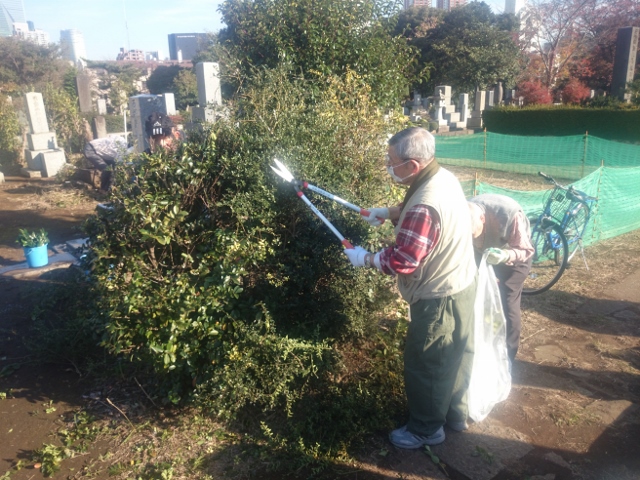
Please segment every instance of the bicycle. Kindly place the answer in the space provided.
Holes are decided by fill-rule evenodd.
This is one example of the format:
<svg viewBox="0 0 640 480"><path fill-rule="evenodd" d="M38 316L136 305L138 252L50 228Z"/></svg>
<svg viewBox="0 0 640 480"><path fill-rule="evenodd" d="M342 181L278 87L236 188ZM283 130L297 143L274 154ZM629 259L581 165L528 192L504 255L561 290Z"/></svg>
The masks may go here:
<svg viewBox="0 0 640 480"><path fill-rule="evenodd" d="M591 217L591 209L598 200L570 186L563 186L549 176L540 171L538 174L554 185L545 201L543 212L534 221L531 236L532 243L535 250L531 270L524 283L523 294L530 295L542 293L550 289L561 277L576 252L580 249L587 271L588 267L582 243L582 238Z"/></svg>

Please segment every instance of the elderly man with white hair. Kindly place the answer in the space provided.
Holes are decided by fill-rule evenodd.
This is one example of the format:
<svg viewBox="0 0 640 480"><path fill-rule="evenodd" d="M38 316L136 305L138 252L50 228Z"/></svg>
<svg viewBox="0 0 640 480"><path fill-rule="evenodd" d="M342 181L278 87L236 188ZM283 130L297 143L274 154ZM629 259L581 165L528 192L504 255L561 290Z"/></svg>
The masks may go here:
<svg viewBox="0 0 640 480"><path fill-rule="evenodd" d="M398 132L388 141L387 172L396 182L409 186L401 205L387 208L373 208L367 221L374 226L389 218L395 226L396 244L373 254L359 247L345 251L353 266L375 268L387 274L396 276L400 293L409 304L410 318L404 353L404 374L409 413L408 423L390 433L390 441L399 448L411 449L442 443L445 439L444 424L458 432L467 428L468 407L466 398L473 358L473 306L475 297L477 268L474 259L469 211L461 185L453 174L439 165L435 158L435 139L427 130L415 127Z"/></svg>

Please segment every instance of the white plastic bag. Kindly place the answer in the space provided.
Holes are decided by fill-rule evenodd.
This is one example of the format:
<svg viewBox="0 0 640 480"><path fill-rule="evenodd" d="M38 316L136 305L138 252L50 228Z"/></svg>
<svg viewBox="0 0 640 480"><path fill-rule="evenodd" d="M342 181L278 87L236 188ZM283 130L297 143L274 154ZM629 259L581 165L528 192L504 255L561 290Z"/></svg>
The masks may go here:
<svg viewBox="0 0 640 480"><path fill-rule="evenodd" d="M511 387L511 376L506 344L506 323L500 298L500 292L493 268L486 263L486 252L480 263L476 296L474 307L474 343L475 351L468 394L469 410L469 416L476 422L480 422L488 415L495 404L504 400L508 397Z"/></svg>

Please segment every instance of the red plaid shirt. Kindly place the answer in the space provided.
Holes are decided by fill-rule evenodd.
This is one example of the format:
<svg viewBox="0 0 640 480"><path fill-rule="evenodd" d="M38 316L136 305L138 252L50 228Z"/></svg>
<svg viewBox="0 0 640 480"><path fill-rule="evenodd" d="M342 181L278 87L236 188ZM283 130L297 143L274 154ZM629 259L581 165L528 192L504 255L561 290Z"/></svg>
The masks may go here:
<svg viewBox="0 0 640 480"><path fill-rule="evenodd" d="M396 239L396 244L381 251L379 261L383 272L391 275L412 273L426 256L430 254L439 241L441 226L439 216L433 208L420 204L413 207L407 211Z"/></svg>

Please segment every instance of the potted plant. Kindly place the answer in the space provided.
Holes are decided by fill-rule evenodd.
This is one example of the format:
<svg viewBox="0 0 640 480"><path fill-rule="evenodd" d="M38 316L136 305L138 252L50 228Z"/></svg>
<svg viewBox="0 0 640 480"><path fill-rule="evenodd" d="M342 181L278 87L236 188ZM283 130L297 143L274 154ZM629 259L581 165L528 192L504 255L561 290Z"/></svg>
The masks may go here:
<svg viewBox="0 0 640 480"><path fill-rule="evenodd" d="M47 248L49 241L47 232L42 228L38 231L29 232L27 229L20 229L17 241L23 247L28 266L31 268L35 268L44 266L48 264L48 255Z"/></svg>

